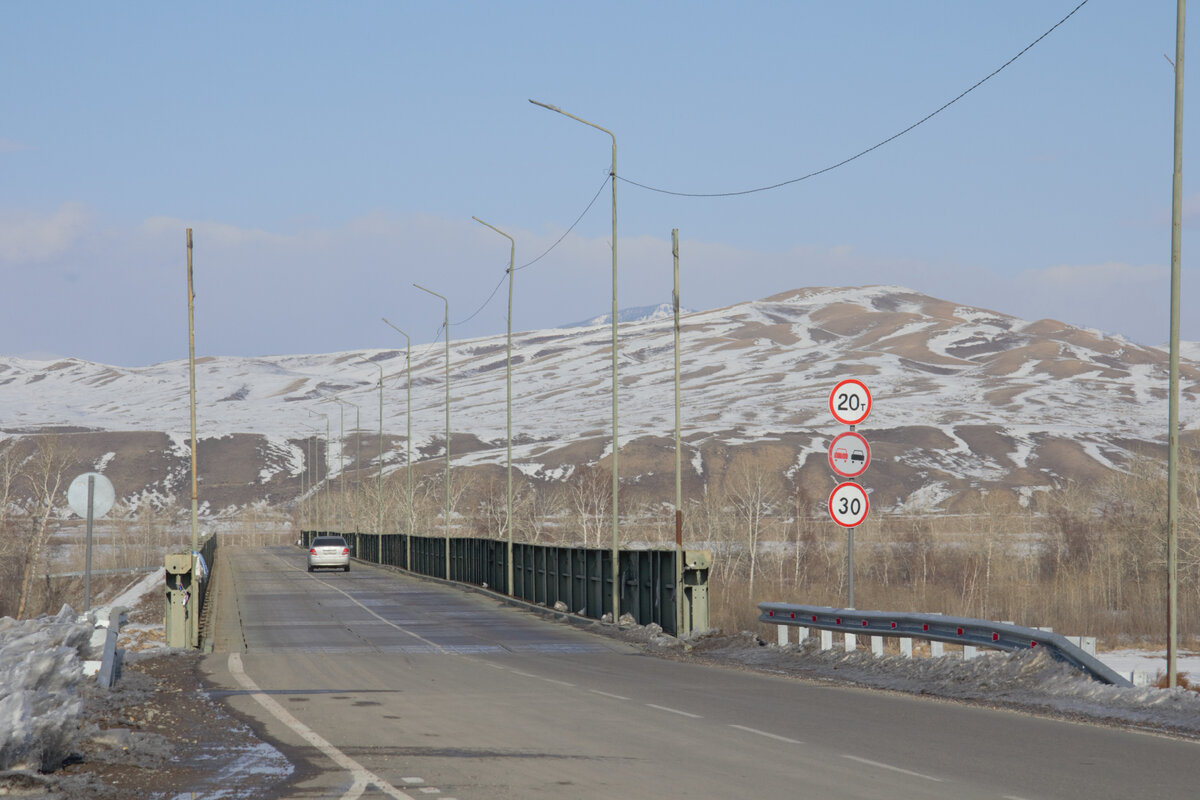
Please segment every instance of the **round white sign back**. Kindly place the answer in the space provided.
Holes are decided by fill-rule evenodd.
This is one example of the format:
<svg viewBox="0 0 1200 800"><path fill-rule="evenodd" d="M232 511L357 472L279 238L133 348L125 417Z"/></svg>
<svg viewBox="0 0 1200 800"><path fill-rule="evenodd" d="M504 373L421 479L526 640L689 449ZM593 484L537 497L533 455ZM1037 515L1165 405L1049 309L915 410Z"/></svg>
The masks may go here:
<svg viewBox="0 0 1200 800"><path fill-rule="evenodd" d="M103 475L93 472L79 475L73 480L68 489L67 496L69 507L79 516L85 519L88 515L88 489L89 477L94 478L94 485L92 495L92 517L103 517L113 506L115 499L115 493L112 483Z"/></svg>

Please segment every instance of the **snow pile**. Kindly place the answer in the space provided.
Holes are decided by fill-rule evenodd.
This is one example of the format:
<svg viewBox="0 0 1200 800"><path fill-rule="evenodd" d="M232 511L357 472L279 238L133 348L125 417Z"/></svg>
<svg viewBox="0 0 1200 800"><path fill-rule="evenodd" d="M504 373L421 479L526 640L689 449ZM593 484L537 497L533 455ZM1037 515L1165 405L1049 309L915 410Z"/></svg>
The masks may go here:
<svg viewBox="0 0 1200 800"><path fill-rule="evenodd" d="M0 770L54 770L70 754L82 709L79 687L84 679L80 662L89 656L92 626L78 621L78 615L67 605L55 617L43 616L22 623L7 617L0 619Z"/></svg>

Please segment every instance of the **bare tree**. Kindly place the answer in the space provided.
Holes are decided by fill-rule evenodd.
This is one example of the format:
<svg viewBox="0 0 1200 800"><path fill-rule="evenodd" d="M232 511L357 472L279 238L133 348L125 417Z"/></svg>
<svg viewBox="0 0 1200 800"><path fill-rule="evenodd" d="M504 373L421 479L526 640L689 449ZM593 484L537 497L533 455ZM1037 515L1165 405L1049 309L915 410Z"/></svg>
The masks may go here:
<svg viewBox="0 0 1200 800"><path fill-rule="evenodd" d="M781 476L771 472L752 456L748 454L737 460L729 472L726 481L727 493L744 534L749 563L749 597L753 600L760 545L765 518L772 513L781 493Z"/></svg>
<svg viewBox="0 0 1200 800"><path fill-rule="evenodd" d="M73 460L73 456L56 436L46 436L38 439L35 451L27 463L27 470L24 475L29 489L28 503L32 520L30 535L23 563L23 575L17 614L18 619L23 618L31 593L35 568L42 558L50 531L49 523L55 507L64 489L64 474L67 467Z"/></svg>
<svg viewBox="0 0 1200 800"><path fill-rule="evenodd" d="M582 546L599 546L604 531L610 524L612 493L611 479L596 465L585 465L576 469L567 481L568 494L575 521L582 537Z"/></svg>

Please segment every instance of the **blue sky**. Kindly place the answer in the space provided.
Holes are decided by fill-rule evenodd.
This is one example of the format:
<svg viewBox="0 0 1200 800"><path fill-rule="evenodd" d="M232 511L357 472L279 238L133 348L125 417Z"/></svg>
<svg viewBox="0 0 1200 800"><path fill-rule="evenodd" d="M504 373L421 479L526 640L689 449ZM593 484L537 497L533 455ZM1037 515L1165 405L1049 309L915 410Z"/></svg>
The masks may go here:
<svg viewBox="0 0 1200 800"><path fill-rule="evenodd" d="M412 287L415 281L449 297L453 339L504 332L506 287L483 305L506 272L508 241L472 220L475 215L514 236L518 267L547 251L595 203L557 248L515 276L514 330L542 328L606 313L611 303L609 137L527 101L539 99L615 132L620 178L677 192L729 192L773 184L828 167L904 130L1005 63L1074 9L1079 0L1021 0L1005 3L561 3L18 3L5 4L0 34L0 227L0 354L36 357L64 355L126 366L187 357L185 228L194 228L198 354L247 356L399 346L403 340L379 320L385 316L423 343L441 335L442 303ZM670 302L672 227L680 230L683 304L699 310L808 286L899 284L948 300L1035 319L1050 317L1157 345L1167 340L1173 81L1175 3L1093 0L1010 66L928 122L850 164L787 187L738 197L684 199L617 182L621 307ZM1200 206L1188 187L1185 163L1184 338L1200 341L1199 291L1188 257ZM1200 125L1192 102L1184 134Z"/></svg>

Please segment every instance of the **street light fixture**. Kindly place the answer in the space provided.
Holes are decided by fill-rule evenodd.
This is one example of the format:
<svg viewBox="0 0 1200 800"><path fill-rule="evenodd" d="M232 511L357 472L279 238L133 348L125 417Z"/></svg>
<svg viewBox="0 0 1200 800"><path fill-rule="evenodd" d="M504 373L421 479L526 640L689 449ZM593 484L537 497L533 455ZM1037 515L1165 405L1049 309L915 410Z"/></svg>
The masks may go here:
<svg viewBox="0 0 1200 800"><path fill-rule="evenodd" d="M408 505L410 522L406 539L406 568L411 569L411 538L414 532L415 520L411 452L412 431L411 422L411 340L408 334L391 323L386 318L382 318L383 322L406 338L406 383L407 405L406 418L407 422L406 445L406 463L408 498Z"/></svg>
<svg viewBox="0 0 1200 800"><path fill-rule="evenodd" d="M449 540L451 487L450 486L450 460L451 456L450 439L450 399L449 376L449 312L448 299L441 295L417 284L413 283L414 287L442 299L445 305L445 314L443 326L445 331L445 482L444 536L445 540L445 578L450 581L450 544Z"/></svg>
<svg viewBox="0 0 1200 800"><path fill-rule="evenodd" d="M513 573L513 522L512 501L513 497L512 480L512 364L511 360L512 340L512 319L515 243L511 236L477 217L472 218L510 240L510 262L508 270L509 285L508 290L507 338L506 353L506 414L507 436L506 449L507 459L506 496L506 520L507 548L506 563L507 593L512 594L514 590Z"/></svg>
<svg viewBox="0 0 1200 800"><path fill-rule="evenodd" d="M615 134L600 126L564 111L556 106L529 99L530 103L563 115L608 134L612 139L612 157L610 175L612 190L612 308L611 316L612 328L612 530L612 576L613 580L612 595L613 621L617 621L620 615L619 602L620 597L619 576L619 524L618 520L619 480L618 457L619 453L618 430L618 317L617 296L618 252L617 227L617 150Z"/></svg>

